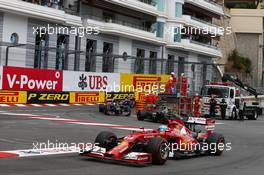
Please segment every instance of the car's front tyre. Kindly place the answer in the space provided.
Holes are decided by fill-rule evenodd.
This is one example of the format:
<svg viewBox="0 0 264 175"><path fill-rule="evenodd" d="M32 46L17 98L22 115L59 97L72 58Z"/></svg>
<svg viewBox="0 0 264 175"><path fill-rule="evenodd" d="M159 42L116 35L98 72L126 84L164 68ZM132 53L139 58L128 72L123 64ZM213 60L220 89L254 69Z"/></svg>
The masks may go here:
<svg viewBox="0 0 264 175"><path fill-rule="evenodd" d="M160 165L164 164L167 160L169 156L168 142L164 139L160 137L153 137L155 138L151 138L148 145L147 152L152 154L152 164Z"/></svg>

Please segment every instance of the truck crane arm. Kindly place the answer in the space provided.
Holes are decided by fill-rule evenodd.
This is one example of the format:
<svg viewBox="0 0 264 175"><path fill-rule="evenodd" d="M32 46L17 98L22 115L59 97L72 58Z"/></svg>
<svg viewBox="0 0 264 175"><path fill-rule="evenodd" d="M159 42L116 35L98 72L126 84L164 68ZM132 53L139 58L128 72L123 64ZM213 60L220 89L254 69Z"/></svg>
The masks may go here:
<svg viewBox="0 0 264 175"><path fill-rule="evenodd" d="M243 89L247 91L253 95L255 96L256 99L259 94L257 91L255 91L257 90L248 85L243 83L242 81L235 76L230 75L228 74L224 74L222 78L222 81L225 82L229 81L235 84Z"/></svg>

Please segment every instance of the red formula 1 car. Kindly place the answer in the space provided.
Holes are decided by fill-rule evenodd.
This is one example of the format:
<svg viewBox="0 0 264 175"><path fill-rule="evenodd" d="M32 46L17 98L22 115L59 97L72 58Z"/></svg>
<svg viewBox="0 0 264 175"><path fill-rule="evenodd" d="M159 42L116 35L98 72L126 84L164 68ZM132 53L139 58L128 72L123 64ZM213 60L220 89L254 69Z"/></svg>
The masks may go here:
<svg viewBox="0 0 264 175"><path fill-rule="evenodd" d="M159 129L153 130L144 130L137 132L133 132L124 137L118 138L113 132L103 132L99 133L95 140L95 146L81 149L80 155L105 160L111 160L132 163L149 163L163 165L169 157L176 157L200 155L212 154L215 155L221 155L223 151L218 145L225 145L224 135L213 133L214 121L210 119L196 118L188 118L185 122L179 119L171 121L168 121L168 125L162 125ZM195 125L205 125L207 130L206 132L195 132Z"/></svg>

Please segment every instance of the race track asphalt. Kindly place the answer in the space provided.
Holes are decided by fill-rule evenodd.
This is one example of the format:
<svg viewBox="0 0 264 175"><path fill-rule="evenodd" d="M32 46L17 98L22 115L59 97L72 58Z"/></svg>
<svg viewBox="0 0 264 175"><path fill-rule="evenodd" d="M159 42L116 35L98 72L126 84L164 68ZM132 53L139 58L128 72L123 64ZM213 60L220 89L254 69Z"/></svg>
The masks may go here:
<svg viewBox="0 0 264 175"><path fill-rule="evenodd" d="M0 159L0 174L3 175L137 175L135 174L145 175L220 175L224 174L229 175L263 175L264 167L264 120L261 116L258 121L219 121L216 127L216 131L225 135L227 142L231 142L232 146L232 150L224 153L221 157L206 156L184 159L169 159L164 166L155 166L153 165L137 167L128 165L97 161L80 157L75 153L59 155L16 158L6 158ZM13 115L13 113L24 114L31 114L78 120L83 120L91 122L143 127L148 128L157 128L158 124L147 122L138 122L135 116L127 117L123 117L105 116L97 112L98 108L95 106L73 107L12 107L0 108L0 151L28 149L33 149L33 143L47 142L72 143L86 143L93 142L97 134L101 131L109 130L115 132L119 137L131 132L126 130L114 129L97 126L81 125L62 122L54 122L47 120L41 120L29 118L25 116L21 116Z"/></svg>

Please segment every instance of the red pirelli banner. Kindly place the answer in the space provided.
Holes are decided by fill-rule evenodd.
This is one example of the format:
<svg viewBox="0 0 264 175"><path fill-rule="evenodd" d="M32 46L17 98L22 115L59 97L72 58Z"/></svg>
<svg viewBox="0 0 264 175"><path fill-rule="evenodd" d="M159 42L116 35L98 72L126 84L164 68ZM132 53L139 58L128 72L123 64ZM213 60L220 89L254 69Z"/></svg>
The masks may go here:
<svg viewBox="0 0 264 175"><path fill-rule="evenodd" d="M52 70L42 69L24 68L4 66L3 68L2 87L3 90L27 91L47 91L58 92L62 91L63 79L63 73L62 71Z"/></svg>

